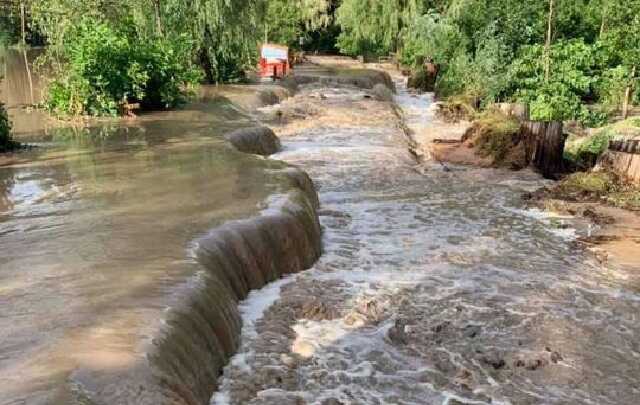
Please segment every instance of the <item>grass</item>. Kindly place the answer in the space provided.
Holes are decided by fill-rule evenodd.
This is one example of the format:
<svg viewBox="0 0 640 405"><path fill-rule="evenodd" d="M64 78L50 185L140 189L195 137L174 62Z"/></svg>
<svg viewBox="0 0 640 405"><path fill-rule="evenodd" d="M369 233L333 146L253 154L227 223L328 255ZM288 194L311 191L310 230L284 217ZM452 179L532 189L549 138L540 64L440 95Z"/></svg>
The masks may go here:
<svg viewBox="0 0 640 405"><path fill-rule="evenodd" d="M600 197L614 190L617 180L616 176L607 172L578 172L568 176L557 185L558 190L564 194L569 195L587 197Z"/></svg>
<svg viewBox="0 0 640 405"><path fill-rule="evenodd" d="M589 136L579 136L572 134L567 140L565 148L565 158L574 164L577 169L587 170L595 166L598 159L607 149L610 141L615 138L621 136L640 136L640 118L634 118L612 124L602 128Z"/></svg>
<svg viewBox="0 0 640 405"><path fill-rule="evenodd" d="M579 172L569 175L555 186L551 191L553 196L558 199L574 201L598 201L621 208L633 210L640 210L640 186L623 182L616 174L605 171L591 171L587 172Z"/></svg>
<svg viewBox="0 0 640 405"><path fill-rule="evenodd" d="M517 119L508 116L498 111L489 110L476 115L474 122L467 136L476 148L480 155L492 158L496 164L504 163L510 153L516 145L517 141L516 137L520 129L520 125Z"/></svg>
<svg viewBox="0 0 640 405"><path fill-rule="evenodd" d="M438 117L447 122L457 122L464 120L472 119L477 113L476 109L473 106L475 101L471 98L463 95L452 96L440 103L438 111L437 110Z"/></svg>

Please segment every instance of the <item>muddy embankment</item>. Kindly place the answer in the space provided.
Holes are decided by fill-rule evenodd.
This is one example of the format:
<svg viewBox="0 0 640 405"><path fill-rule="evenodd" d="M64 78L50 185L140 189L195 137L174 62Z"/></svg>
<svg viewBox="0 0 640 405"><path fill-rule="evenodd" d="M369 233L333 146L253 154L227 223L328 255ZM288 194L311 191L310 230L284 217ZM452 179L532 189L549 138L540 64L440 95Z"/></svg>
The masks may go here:
<svg viewBox="0 0 640 405"><path fill-rule="evenodd" d="M609 150L602 155L594 172L562 175L558 182L550 182L547 186L533 193L525 193L523 197L529 206L547 212L559 228L576 228L577 243L594 253L599 261L626 268L637 268L640 264L640 256L637 252L640 241L640 218L627 200L634 199L633 183L637 184L640 177L640 157L637 139L619 139L611 142ZM521 131L521 124L514 118L508 118L498 112L488 112L481 115L473 122L455 119L451 120L439 113L441 109L437 104L433 104L428 113L434 118L426 126L414 125L408 130L413 141L413 148L419 156L428 156L444 165L457 165L518 171L531 165L528 152Z"/></svg>

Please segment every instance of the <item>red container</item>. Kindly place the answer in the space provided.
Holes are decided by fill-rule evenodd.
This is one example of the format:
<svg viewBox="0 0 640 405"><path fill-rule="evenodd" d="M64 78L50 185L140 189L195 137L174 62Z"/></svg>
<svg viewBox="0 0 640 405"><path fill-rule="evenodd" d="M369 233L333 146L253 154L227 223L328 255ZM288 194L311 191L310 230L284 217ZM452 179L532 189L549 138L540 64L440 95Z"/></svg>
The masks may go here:
<svg viewBox="0 0 640 405"><path fill-rule="evenodd" d="M274 44L263 44L261 47L260 56L261 54L259 67L260 69L260 77L265 78L271 78L275 79L282 78L290 72L291 68L289 62L289 52L288 47Z"/></svg>

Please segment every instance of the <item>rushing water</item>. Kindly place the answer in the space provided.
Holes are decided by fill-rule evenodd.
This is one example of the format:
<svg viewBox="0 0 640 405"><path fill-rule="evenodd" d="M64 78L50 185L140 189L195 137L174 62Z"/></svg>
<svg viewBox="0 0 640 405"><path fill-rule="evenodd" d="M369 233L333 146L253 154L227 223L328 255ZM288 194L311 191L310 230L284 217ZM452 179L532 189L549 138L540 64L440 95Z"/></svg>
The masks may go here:
<svg viewBox="0 0 640 405"><path fill-rule="evenodd" d="M193 240L226 221L258 214L272 194L286 191L289 187L278 173L283 164L236 152L221 136L227 131L251 124L253 120L224 98L211 96L194 102L179 111L148 114L133 120L96 123L90 128L64 128L20 134L36 148L0 158L0 404L68 404L60 389L71 379L94 382L110 374L134 380L131 370L146 353L146 345L164 321L166 309L175 303L178 292L190 289L195 275L203 269L194 256ZM134 396L111 403L137 403Z"/></svg>
<svg viewBox="0 0 640 405"><path fill-rule="evenodd" d="M525 210L519 195L542 184L535 175L460 168L447 171L437 165L418 165L407 151L405 138L395 125L366 125L367 115L376 113L365 109L353 113L364 119L350 126L339 123L308 127L283 141L284 151L274 157L299 166L310 174L320 191L325 253L313 269L252 294L241 306L245 319L242 348L225 372L213 404L520 404L637 404L640 397L640 290L623 271L602 267L572 243L573 233L538 212ZM420 127L432 99L428 95L414 97L401 87L397 101L405 110L409 126ZM324 90L320 102L330 108L348 110L364 95L357 90Z"/></svg>

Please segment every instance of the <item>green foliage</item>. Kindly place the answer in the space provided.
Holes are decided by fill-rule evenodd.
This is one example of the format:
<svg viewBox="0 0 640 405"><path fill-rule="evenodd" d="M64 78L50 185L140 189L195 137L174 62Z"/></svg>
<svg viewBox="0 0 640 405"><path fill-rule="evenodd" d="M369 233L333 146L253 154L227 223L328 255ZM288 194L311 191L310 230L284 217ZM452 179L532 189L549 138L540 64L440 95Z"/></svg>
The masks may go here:
<svg viewBox="0 0 640 405"><path fill-rule="evenodd" d="M467 40L459 30L457 26L440 17L438 14L431 13L416 16L411 23L411 29L407 31L404 41L401 55L401 61L405 64L412 66L418 66L425 57L433 59L435 63L442 64L447 63L467 47Z"/></svg>
<svg viewBox="0 0 640 405"><path fill-rule="evenodd" d="M448 96L459 94L475 99L478 104L487 105L500 99L507 86L507 61L509 53L508 49L499 37L488 37L479 44L474 57L467 53L459 52L448 65L444 66L438 80L437 87L439 95Z"/></svg>
<svg viewBox="0 0 640 405"><path fill-rule="evenodd" d="M9 120L8 115L2 103L0 103L0 153L8 151L16 148L20 145L14 141L11 135L11 125Z"/></svg>
<svg viewBox="0 0 640 405"><path fill-rule="evenodd" d="M157 38L144 42L138 41L125 31L113 29L110 25L88 18L83 20L72 30L68 32L66 45L60 52L66 62L49 87L49 92L45 105L51 111L60 115L117 115L120 104L124 102L138 102L147 108L169 108L180 104L185 98L185 88L197 82L200 78L199 73L190 63L190 43L184 36L171 40Z"/></svg>
<svg viewBox="0 0 640 405"><path fill-rule="evenodd" d="M332 21L332 16L329 12L332 5L332 0L269 0L266 5L266 11L263 21L268 41L285 44L298 49L300 37L306 37L308 32L326 28Z"/></svg>
<svg viewBox="0 0 640 405"><path fill-rule="evenodd" d="M336 14L336 20L342 30L338 40L338 47L344 53L350 55L383 55L398 49L404 35L414 27L410 23L423 11L421 2L417 0L375 0L371 1L355 0L343 0Z"/></svg>
<svg viewBox="0 0 640 405"><path fill-rule="evenodd" d="M588 169L595 166L598 158L608 149L609 143L617 134L614 130L608 128L600 131L590 136L574 139L569 139L565 148L565 158L574 163L575 166L581 169Z"/></svg>
<svg viewBox="0 0 640 405"><path fill-rule="evenodd" d="M473 137L472 141L480 154L486 157L491 157L495 162L499 164L503 162L514 145L514 138L519 132L520 128L520 124L515 118L509 117L497 111L489 110L478 115L474 121L472 129Z"/></svg>
<svg viewBox="0 0 640 405"><path fill-rule="evenodd" d="M511 68L510 76L511 84L516 99L530 104L531 115L532 119L544 121L577 119L585 123L593 125L601 122L603 117L590 111L583 102L583 99L590 97L594 94L598 79L594 74L597 68L596 48L585 43L581 40L559 41L551 47L551 58L553 62L550 78L546 80L544 70L543 45L536 45L523 47L519 58L515 60Z"/></svg>
<svg viewBox="0 0 640 405"><path fill-rule="evenodd" d="M401 62L415 68L426 58L433 58L440 68L436 91L441 96L461 95L474 98L485 106L495 101L519 100L530 104L533 120L557 120L576 119L590 126L600 125L607 120L607 114L619 109L626 89L631 88L633 101L640 102L640 88L637 84L640 56L640 0L557 0L552 20L551 66L549 80L545 76L544 42L549 16L548 1L494 0L404 1L390 0L344 0L337 12L337 21L342 29L338 44L341 50L348 54L384 54L399 50ZM598 109L588 104L600 104ZM636 77L631 74L635 65Z"/></svg>

